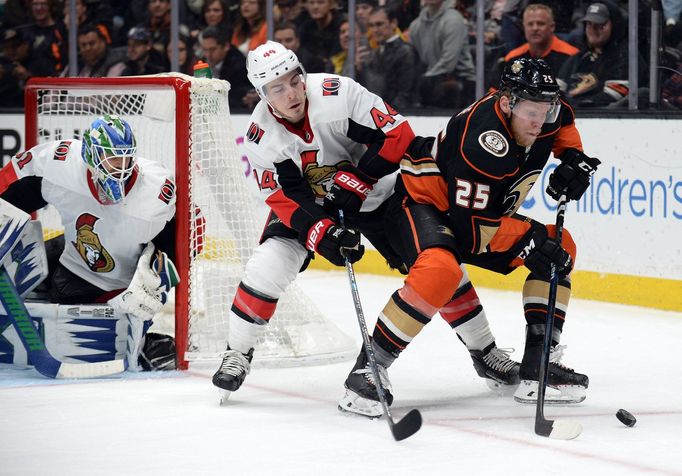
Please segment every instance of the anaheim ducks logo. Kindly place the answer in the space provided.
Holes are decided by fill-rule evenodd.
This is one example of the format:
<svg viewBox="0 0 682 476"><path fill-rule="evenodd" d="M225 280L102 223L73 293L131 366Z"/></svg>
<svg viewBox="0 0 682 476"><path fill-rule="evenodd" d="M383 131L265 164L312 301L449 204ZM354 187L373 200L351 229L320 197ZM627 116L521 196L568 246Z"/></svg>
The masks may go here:
<svg viewBox="0 0 682 476"><path fill-rule="evenodd" d="M303 174L317 198L321 198L325 197L333 182L333 178L339 165L350 165L349 161L340 162L334 165L318 165L317 158L318 150L306 151L301 153L302 166Z"/></svg>
<svg viewBox="0 0 682 476"><path fill-rule="evenodd" d="M115 266L114 260L108 252L102 245L97 233L94 232L94 224L100 219L88 213L84 213L77 218L76 223L76 242L72 242L80 255L90 269L95 272L100 273L110 272Z"/></svg>
<svg viewBox="0 0 682 476"><path fill-rule="evenodd" d="M534 170L519 178L510 188L503 201L503 206L505 210L504 214L510 216L518 211L537 179L540 171Z"/></svg>
<svg viewBox="0 0 682 476"><path fill-rule="evenodd" d="M504 157L507 153L509 149L508 143L503 135L493 129L488 131L484 132L479 136L478 141L481 146L490 153L498 157Z"/></svg>

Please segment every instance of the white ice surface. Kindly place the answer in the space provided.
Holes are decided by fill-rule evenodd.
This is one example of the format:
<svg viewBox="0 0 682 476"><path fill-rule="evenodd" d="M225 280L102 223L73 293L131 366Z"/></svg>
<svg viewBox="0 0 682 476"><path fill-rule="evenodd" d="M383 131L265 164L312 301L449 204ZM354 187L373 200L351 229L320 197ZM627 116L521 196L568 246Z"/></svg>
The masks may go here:
<svg viewBox="0 0 682 476"><path fill-rule="evenodd" d="M492 393L474 371L468 354L449 327L438 317L419 335L390 370L395 398L393 413L397 419L413 408L421 410L425 423L418 433L403 442L394 441L384 420L372 421L342 414L335 408L352 361L325 366L285 369L255 369L225 407L219 407L217 390L210 384L211 367L183 372L131 375L103 380L64 383L41 378L33 371L0 370L0 475L362 475L618 475L649 474L682 475L682 375L679 348L682 337L682 314L587 301L574 299L561 343L568 345L565 362L591 378L587 401L574 407L546 407L547 418L572 418L583 424L583 433L574 441L557 441L534 435L533 428L535 407L516 404L511 397ZM345 272L307 272L299 277L299 283L341 328L361 342ZM521 359L524 327L519 293L478 289L500 347L516 347L515 359ZM401 284L398 279L358 274L359 290L370 328L389 295ZM635 427L627 428L614 417L618 408L626 408L639 419Z"/></svg>

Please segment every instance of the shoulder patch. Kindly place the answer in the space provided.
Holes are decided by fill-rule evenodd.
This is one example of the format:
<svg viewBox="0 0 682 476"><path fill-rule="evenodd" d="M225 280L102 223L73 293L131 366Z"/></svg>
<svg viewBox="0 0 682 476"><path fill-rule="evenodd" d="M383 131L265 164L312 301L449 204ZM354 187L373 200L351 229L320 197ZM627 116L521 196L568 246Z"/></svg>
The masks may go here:
<svg viewBox="0 0 682 476"><path fill-rule="evenodd" d="M158 199L167 204L172 200L175 194L175 183L171 179L167 178L161 188L161 190L158 196Z"/></svg>
<svg viewBox="0 0 682 476"><path fill-rule="evenodd" d="M54 153L53 160L61 161L65 160L68 154L70 146L72 141L68 140L69 141L63 141L59 144Z"/></svg>
<svg viewBox="0 0 682 476"><path fill-rule="evenodd" d="M249 127L247 133L247 140L255 143L258 145L264 134L264 130L260 128L259 124L252 122Z"/></svg>
<svg viewBox="0 0 682 476"><path fill-rule="evenodd" d="M341 85L340 79L336 78L325 78L322 83L323 96L337 96Z"/></svg>
<svg viewBox="0 0 682 476"><path fill-rule="evenodd" d="M488 130L479 135L478 142L485 150L498 157L502 157L506 155L509 149L508 143L504 136L497 131L493 130Z"/></svg>

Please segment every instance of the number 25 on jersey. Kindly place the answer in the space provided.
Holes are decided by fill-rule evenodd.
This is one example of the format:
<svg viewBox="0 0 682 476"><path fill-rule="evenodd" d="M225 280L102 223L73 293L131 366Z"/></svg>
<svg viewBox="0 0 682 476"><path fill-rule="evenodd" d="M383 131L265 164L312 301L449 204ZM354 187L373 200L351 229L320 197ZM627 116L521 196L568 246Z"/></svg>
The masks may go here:
<svg viewBox="0 0 682 476"><path fill-rule="evenodd" d="M476 210L482 210L486 208L490 197L490 187L489 185L465 180L458 178L454 181L456 182L455 201L456 205L465 208L470 208Z"/></svg>

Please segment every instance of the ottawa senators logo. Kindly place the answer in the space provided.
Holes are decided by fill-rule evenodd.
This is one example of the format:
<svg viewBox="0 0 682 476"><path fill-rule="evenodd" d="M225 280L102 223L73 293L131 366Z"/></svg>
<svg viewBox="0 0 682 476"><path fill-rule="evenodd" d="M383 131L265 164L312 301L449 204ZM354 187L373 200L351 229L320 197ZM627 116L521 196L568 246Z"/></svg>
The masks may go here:
<svg viewBox="0 0 682 476"><path fill-rule="evenodd" d="M264 130L260 128L260 126L255 123L251 123L248 129L247 134L247 140L259 144L260 141L264 134Z"/></svg>
<svg viewBox="0 0 682 476"><path fill-rule="evenodd" d="M157 198L163 202L167 204L172 200L175 194L175 183L171 179L167 178L161 188L161 190Z"/></svg>
<svg viewBox="0 0 682 476"><path fill-rule="evenodd" d="M320 166L317 161L317 150L303 151L301 155L303 174L309 185L317 197L321 198L325 197L333 182L333 178L339 165L350 165L350 162L344 161L334 165L324 165Z"/></svg>
<svg viewBox="0 0 682 476"><path fill-rule="evenodd" d="M61 161L65 160L68 154L70 146L72 141L62 141L56 149L54 155L53 160Z"/></svg>
<svg viewBox="0 0 682 476"><path fill-rule="evenodd" d="M341 85L339 78L324 78L322 85L323 92L323 96L337 96Z"/></svg>
<svg viewBox="0 0 682 476"><path fill-rule="evenodd" d="M72 242L80 255L90 269L95 272L100 273L104 273L112 271L115 266L114 260L108 252L102 245L97 233L94 232L94 227L99 218L85 212L76 219L76 242Z"/></svg>

